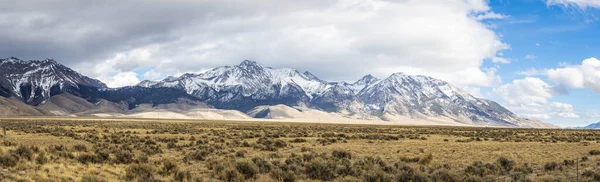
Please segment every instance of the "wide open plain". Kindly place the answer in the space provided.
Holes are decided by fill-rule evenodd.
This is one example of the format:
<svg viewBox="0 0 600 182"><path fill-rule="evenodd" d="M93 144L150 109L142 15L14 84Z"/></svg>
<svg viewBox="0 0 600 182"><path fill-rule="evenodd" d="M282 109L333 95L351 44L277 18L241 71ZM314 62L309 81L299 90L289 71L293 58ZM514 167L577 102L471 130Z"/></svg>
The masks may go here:
<svg viewBox="0 0 600 182"><path fill-rule="evenodd" d="M600 131L592 130L486 128L470 127L377 125L249 121L212 121L145 119L75 118L8 118L1 121L8 131L0 144L0 177L6 181L576 181L599 181L600 175Z"/></svg>

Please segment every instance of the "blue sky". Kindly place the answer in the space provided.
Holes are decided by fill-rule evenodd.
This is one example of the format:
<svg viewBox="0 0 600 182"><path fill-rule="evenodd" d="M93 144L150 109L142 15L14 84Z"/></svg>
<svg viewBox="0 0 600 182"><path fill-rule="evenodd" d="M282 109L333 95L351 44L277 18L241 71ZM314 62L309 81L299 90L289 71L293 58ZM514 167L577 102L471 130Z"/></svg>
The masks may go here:
<svg viewBox="0 0 600 182"><path fill-rule="evenodd" d="M551 5L544 1L532 0L516 0L506 1L491 1L490 6L494 12L508 16L504 19L497 19L486 21L496 33L502 36L502 40L509 44L511 48L502 52L505 57L511 60L511 64L500 64L498 74L502 77L503 83L509 83L513 80L517 80L532 77L539 78L551 86L562 84L552 80L542 73L533 75L520 74L521 72L533 69L539 70L560 68L566 65L581 65L583 60L594 57L600 59L600 23L598 7L591 6L579 7L573 4ZM547 100L548 103L557 102L569 104L573 106L573 112L579 116L574 118L555 117L539 118L549 122L563 126L579 126L600 121L597 116L600 110L598 103L600 94L588 88L573 88L567 87L568 94L555 94ZM493 93L493 88L483 88L482 90L487 98L496 100L506 105L503 98ZM495 63L486 62L490 66Z"/></svg>

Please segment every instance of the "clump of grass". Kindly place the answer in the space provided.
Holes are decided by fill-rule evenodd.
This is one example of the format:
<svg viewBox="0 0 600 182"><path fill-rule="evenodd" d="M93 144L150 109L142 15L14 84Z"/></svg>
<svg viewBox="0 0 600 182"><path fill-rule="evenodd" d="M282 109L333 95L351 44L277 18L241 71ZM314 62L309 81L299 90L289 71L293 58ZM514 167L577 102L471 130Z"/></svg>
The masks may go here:
<svg viewBox="0 0 600 182"><path fill-rule="evenodd" d="M164 176L167 176L175 173L178 172L178 168L177 164L171 161L165 161L163 164L163 165L160 172L159 173Z"/></svg>
<svg viewBox="0 0 600 182"><path fill-rule="evenodd" d="M106 182L106 180L104 180L98 177L99 176L85 175L87 176L83 176L80 181L81 182Z"/></svg>
<svg viewBox="0 0 600 182"><path fill-rule="evenodd" d="M78 144L72 147L77 151L81 152L83 151L87 151L87 147L86 146L81 144Z"/></svg>
<svg viewBox="0 0 600 182"><path fill-rule="evenodd" d="M507 172L511 171L516 164L513 160L508 159L504 157L500 157L498 160L498 162L500 166L503 170Z"/></svg>
<svg viewBox="0 0 600 182"><path fill-rule="evenodd" d="M235 164L235 169L241 174L242 174L245 180L248 180L256 178L259 173L259 170L254 163L246 161L240 161Z"/></svg>
<svg viewBox="0 0 600 182"><path fill-rule="evenodd" d="M16 166L19 160L19 158L15 155L8 154L2 153L4 154L0 154L0 166L5 167L12 167Z"/></svg>
<svg viewBox="0 0 600 182"><path fill-rule="evenodd" d="M31 160L33 156L33 152L29 147L22 145L20 145L16 150L12 151L11 152L20 158L25 158L23 159Z"/></svg>
<svg viewBox="0 0 600 182"><path fill-rule="evenodd" d="M339 159L352 159L352 157L351 153L343 150L335 150L332 152L332 156Z"/></svg>
<svg viewBox="0 0 600 182"><path fill-rule="evenodd" d="M130 181L136 179L138 180L136 181L154 181L155 178L154 175L155 170L153 166L145 164L132 164L126 168L126 173L125 178Z"/></svg>
<svg viewBox="0 0 600 182"><path fill-rule="evenodd" d="M334 167L328 165L326 161L322 160L313 160L313 161L307 164L306 169L305 169L308 176L312 179L327 181L333 180L335 178Z"/></svg>
<svg viewBox="0 0 600 182"><path fill-rule="evenodd" d="M559 165L557 164L559 163L553 162L549 162L544 165L544 169L547 171L551 171L557 169Z"/></svg>
<svg viewBox="0 0 600 182"><path fill-rule="evenodd" d="M42 165L47 163L48 161L48 157L46 157L46 154L42 152L43 153L38 154L38 155L35 159L36 163Z"/></svg>
<svg viewBox="0 0 600 182"><path fill-rule="evenodd" d="M115 163L122 164L129 164L133 162L133 154L131 152L127 151L117 151L119 152L115 153Z"/></svg>

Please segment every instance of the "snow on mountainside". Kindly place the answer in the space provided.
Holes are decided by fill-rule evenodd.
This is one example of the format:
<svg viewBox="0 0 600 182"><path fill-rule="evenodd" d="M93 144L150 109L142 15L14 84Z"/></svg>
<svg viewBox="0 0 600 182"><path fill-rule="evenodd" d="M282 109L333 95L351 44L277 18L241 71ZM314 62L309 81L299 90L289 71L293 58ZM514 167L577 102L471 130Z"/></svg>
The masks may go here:
<svg viewBox="0 0 600 182"><path fill-rule="evenodd" d="M226 66L220 67L198 74L185 74L177 78L170 77L150 86L151 87L172 87L184 90L189 94L193 95L218 108L234 109L245 111L259 105L270 105L277 104L300 105L306 104L316 95L318 95L327 89L331 85L318 79L308 72L301 73L296 70L287 68L279 69L264 66L256 62L250 61L245 61L240 64L235 66ZM138 86L145 86L141 84Z"/></svg>
<svg viewBox="0 0 600 182"><path fill-rule="evenodd" d="M18 98L24 102L31 105L37 105L54 95L64 92L66 89L77 88L81 85L102 88L106 88L105 84L97 80L84 76L69 68L51 59L25 61L13 57L0 60L0 96L9 97L13 96Z"/></svg>
<svg viewBox="0 0 600 182"><path fill-rule="evenodd" d="M281 104L291 106L300 106L330 112L343 113L345 117L360 119L371 119L376 118L389 121L393 121L402 118L445 120L471 125L518 127L556 127L540 121L523 119L493 101L477 98L443 81L425 76L415 76L397 73L380 80L369 74L355 83L337 82L326 82L307 72L302 73L296 70L287 68L273 68L265 66L253 61L243 61L240 65L219 67L199 74L186 74L179 77L170 77L158 82L144 81L137 86L150 87L171 87L180 89L218 108L239 110L244 112L254 110L259 106Z"/></svg>

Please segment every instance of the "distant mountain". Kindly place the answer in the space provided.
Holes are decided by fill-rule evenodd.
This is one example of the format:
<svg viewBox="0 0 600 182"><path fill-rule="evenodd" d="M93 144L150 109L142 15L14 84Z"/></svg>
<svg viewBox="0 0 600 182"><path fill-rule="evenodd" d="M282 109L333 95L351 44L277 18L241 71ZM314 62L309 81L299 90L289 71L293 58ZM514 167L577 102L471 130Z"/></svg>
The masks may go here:
<svg viewBox="0 0 600 182"><path fill-rule="evenodd" d="M135 86L116 88L107 88L105 84L99 81L82 75L73 70L50 59L26 61L15 58L0 59L0 95L4 99L0 104L0 115L52 115L132 117L199 118L223 119L252 117L263 118L307 120L343 120L391 122L409 124L426 123L431 124L517 127L556 127L540 121L521 118L493 101L477 98L443 81L429 77L396 73L382 80L368 74L354 83L325 81L310 73L288 68L272 68L253 61L244 61L238 65L218 67L198 74L187 74L177 77L169 77L160 81L144 81Z"/></svg>
<svg viewBox="0 0 600 182"><path fill-rule="evenodd" d="M12 97L32 106L40 106L41 109L49 109L53 111L61 111L58 113L71 113L82 112L89 109L102 100L116 103L125 107L124 109L133 109L139 105L144 104L158 105L183 102L193 106L204 108L210 108L198 98L194 97L181 90L173 88L151 88L135 86L116 88L109 88L103 83L97 80L84 76L77 72L51 59L25 61L12 57L0 60L0 96L8 98Z"/></svg>
<svg viewBox="0 0 600 182"><path fill-rule="evenodd" d="M0 96L7 97L15 97L30 105L38 105L52 96L66 92L68 90L73 91L78 90L80 86L100 88L106 88L105 84L97 80L84 76L69 68L51 59L26 61L21 60L17 58L11 57L12 58L0 59Z"/></svg>
<svg viewBox="0 0 600 182"><path fill-rule="evenodd" d="M598 123L593 123L588 125L582 128L589 129L600 129L600 122L596 122Z"/></svg>
<svg viewBox="0 0 600 182"><path fill-rule="evenodd" d="M300 72L294 69L286 68L272 68L253 61L245 60L240 65L219 67L199 74L185 74L179 77L170 77L157 82L144 81L137 86L155 88L168 87L182 90L220 109L233 109L251 113L256 117L270 111L261 106L268 105L284 105L305 107L328 112L343 113L347 118L366 119L371 119L375 118L387 121L393 121L407 118L429 120L427 119L444 120L471 125L517 127L555 127L540 121L521 118L493 101L477 98L443 81L429 77L408 75L401 73L396 73L384 79L379 79L369 75L353 83L324 81L308 72Z"/></svg>

